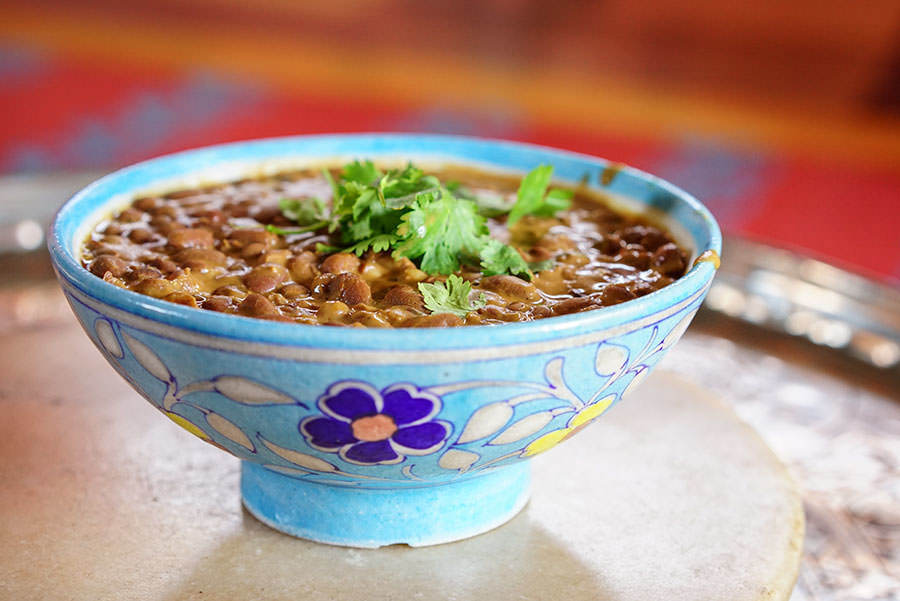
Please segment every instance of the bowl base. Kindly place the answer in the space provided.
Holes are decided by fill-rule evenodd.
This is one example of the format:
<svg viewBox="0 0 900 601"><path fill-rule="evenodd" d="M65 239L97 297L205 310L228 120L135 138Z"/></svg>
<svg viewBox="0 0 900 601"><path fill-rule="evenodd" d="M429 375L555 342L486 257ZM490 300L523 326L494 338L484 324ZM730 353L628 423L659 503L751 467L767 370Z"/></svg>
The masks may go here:
<svg viewBox="0 0 900 601"><path fill-rule="evenodd" d="M485 473L444 483L390 488L364 488L356 486L339 486L303 480L273 471L254 463L242 461L241 491L245 508L260 521L275 529L297 537L330 544L355 547L374 548L392 544L423 546L443 543L470 537L498 527L516 515L528 501L531 479L529 462L521 462Z"/></svg>

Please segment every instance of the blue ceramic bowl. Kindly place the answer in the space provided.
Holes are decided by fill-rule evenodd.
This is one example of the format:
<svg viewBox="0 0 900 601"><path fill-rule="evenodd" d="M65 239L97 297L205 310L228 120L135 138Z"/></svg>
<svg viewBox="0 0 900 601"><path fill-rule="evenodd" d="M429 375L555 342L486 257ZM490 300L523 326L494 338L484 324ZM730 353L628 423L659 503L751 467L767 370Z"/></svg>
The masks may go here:
<svg viewBox="0 0 900 601"><path fill-rule="evenodd" d="M107 360L140 394L184 429L242 459L242 496L247 510L272 527L297 536L330 543L366 547L398 543L425 545L460 539L494 528L514 516L528 500L530 477L528 458L566 439L628 395L684 332L708 289L715 272L721 243L719 229L709 212L693 197L660 179L592 157L523 144L460 137L376 134L296 137L236 143L174 154L125 168L89 185L61 207L52 228L48 247L63 290L83 328ZM97 221L146 191L224 181L330 159L338 161L356 157L476 164L489 169L524 172L543 162L553 164L558 180L588 184L658 211L697 259L685 277L652 294L608 308L520 324L429 329L349 329L279 323L188 308L118 288L89 273L79 262L79 246ZM391 420L397 429L388 438L373 434L372 420Z"/></svg>

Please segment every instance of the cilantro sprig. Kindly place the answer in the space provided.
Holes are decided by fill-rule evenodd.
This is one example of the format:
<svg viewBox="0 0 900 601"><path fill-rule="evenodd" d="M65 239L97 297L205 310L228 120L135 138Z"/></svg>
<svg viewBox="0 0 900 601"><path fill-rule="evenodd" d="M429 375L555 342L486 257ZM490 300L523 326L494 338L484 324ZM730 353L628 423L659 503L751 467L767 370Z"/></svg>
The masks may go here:
<svg viewBox="0 0 900 601"><path fill-rule="evenodd" d="M459 185L446 184L409 163L405 168L382 171L370 161L356 161L346 164L336 180L327 169L323 173L331 184L333 197L330 212L322 200L317 198L285 199L278 203L283 215L298 225L296 230L269 226L270 231L284 235L326 229L338 235L343 246L320 246L322 252L351 252L361 256L370 249L376 252L390 251L395 258L406 257L417 262L422 270L431 275L451 275L465 265L478 265L486 275L510 274L531 280L533 270L516 249L490 236L483 208L472 199L462 197ZM541 164L522 179L514 205L494 203L489 214L495 217L509 212L508 223L513 224L525 215L549 216L570 206L571 192L557 189L548 191L553 167ZM450 294L471 285L466 282L447 286L447 297L441 303L436 289L429 288L433 305L446 304L448 298L462 307L461 297Z"/></svg>
<svg viewBox="0 0 900 601"><path fill-rule="evenodd" d="M438 281L433 283L419 283L418 287L423 296L426 308L435 313L451 313L463 318L470 312L485 306L486 300L482 294L474 300L470 299L472 290L471 283L454 274L449 276L445 282Z"/></svg>

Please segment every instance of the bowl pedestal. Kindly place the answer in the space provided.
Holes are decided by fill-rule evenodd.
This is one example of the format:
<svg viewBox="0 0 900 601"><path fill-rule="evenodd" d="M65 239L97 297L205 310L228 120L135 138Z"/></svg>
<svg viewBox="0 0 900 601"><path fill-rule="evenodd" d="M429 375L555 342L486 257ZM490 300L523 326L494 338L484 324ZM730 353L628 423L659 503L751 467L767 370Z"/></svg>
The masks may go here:
<svg viewBox="0 0 900 601"><path fill-rule="evenodd" d="M531 462L525 461L443 483L413 483L392 488L337 485L307 480L276 472L255 463L242 460L241 485L243 504L251 514L274 529L305 539L337 545L371 548L400 543L416 546L434 545L470 537L498 527L516 515L527 502L530 494Z"/></svg>

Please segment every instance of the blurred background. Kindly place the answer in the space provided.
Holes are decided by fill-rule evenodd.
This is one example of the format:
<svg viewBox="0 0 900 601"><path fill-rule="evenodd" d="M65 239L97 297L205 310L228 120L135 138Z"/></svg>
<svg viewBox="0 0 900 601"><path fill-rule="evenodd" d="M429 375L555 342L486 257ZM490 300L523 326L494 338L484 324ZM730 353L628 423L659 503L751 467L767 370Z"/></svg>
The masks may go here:
<svg viewBox="0 0 900 601"><path fill-rule="evenodd" d="M56 207L78 188L115 167L184 148L265 136L358 131L438 132L503 138L549 145L609 158L661 175L697 196L709 206L727 233L723 267L696 324L667 364L727 397L790 465L807 492L807 555L795 600L900 599L900 420L900 203L900 3L896 0L759 0L751 4L701 0L598 0L594 2L505 0L254 0L31 0L0 6L0 333L23 335L23 328L59 327L72 321L53 283L43 248L44 229Z"/></svg>
<svg viewBox="0 0 900 601"><path fill-rule="evenodd" d="M29 0L0 8L0 173L27 174L80 170L103 171L178 149L261 136L350 131L425 131L499 137L567 148L624 162L669 178L708 203L727 231L811 252L883 279L900 277L900 1L868 0L863 11L854 0L761 0L751 5L712 0L639 2L603 0L597 2L501 0L415 2L411 0L130 0Z"/></svg>

